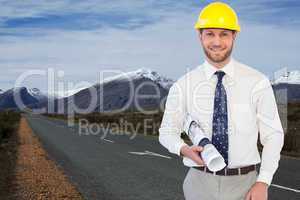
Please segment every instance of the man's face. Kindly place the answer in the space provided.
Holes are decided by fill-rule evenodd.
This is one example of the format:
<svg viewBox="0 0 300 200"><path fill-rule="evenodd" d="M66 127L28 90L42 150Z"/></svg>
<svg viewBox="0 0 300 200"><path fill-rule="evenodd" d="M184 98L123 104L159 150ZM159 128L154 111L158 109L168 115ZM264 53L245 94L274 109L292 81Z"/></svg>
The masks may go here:
<svg viewBox="0 0 300 200"><path fill-rule="evenodd" d="M199 37L205 53L208 59L215 63L220 63L224 62L230 57L232 50L236 34L237 33L230 30L222 29L215 29L211 28L213 29L203 29L202 33L199 32Z"/></svg>

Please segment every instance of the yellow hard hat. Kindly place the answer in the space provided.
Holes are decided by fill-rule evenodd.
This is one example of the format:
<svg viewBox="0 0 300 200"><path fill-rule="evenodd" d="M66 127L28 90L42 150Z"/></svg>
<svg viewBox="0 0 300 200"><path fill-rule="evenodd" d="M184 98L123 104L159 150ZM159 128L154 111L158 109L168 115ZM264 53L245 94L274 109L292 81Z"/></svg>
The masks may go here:
<svg viewBox="0 0 300 200"><path fill-rule="evenodd" d="M194 27L195 29L210 28L220 28L232 30L240 31L240 27L238 22L238 18L234 10L228 5L224 3L220 2L213 2L215 3L211 3L204 8L203 8Z"/></svg>

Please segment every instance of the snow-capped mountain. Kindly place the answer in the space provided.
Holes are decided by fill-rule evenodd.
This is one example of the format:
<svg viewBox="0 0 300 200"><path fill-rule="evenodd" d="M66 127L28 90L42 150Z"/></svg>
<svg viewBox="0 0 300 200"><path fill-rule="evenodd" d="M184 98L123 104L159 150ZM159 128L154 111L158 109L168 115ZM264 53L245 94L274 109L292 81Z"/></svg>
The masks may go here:
<svg viewBox="0 0 300 200"><path fill-rule="evenodd" d="M21 107L20 106L26 105L24 106L34 105L47 100L47 96L43 94L36 88L28 89L25 87L16 87L18 88L13 88L8 90L4 92L0 95L0 110L8 109L12 109L21 110L25 108ZM15 96L16 98L16 96L20 97L21 102L16 102Z"/></svg>
<svg viewBox="0 0 300 200"><path fill-rule="evenodd" d="M296 70L292 71L285 71L280 75L273 81L272 80L272 85L277 101L278 102L282 103L291 102L300 102L300 71Z"/></svg>
<svg viewBox="0 0 300 200"><path fill-rule="evenodd" d="M59 91L55 91L50 94L48 92L48 97L58 98L62 98L70 96L75 94L80 91L90 87L94 85L89 83L84 83L83 85L77 86L68 90Z"/></svg>
<svg viewBox="0 0 300 200"><path fill-rule="evenodd" d="M30 88L26 90L28 91L28 93L32 96L38 100L43 100L47 98L47 97L48 96L43 93L37 88Z"/></svg>
<svg viewBox="0 0 300 200"><path fill-rule="evenodd" d="M33 88L29 89L24 87L11 89L6 91L0 91L0 109L19 109L14 98L14 94L19 94L25 105L31 108L48 108L49 102L53 103L53 109L49 112L65 112L69 109L77 108L82 109L89 107L91 100L96 100L95 106L89 112L108 112L121 109L124 107L128 110L134 111L140 108L150 110L159 109L163 109L169 89L174 82L172 79L162 76L156 72L146 68L142 68L137 70L121 74L104 79L102 82L92 85L82 85L62 93L61 97L56 96L46 95L37 88ZM291 71L281 75L274 81L272 81L272 85L276 98L280 102L300 102L300 71Z"/></svg>
<svg viewBox="0 0 300 200"><path fill-rule="evenodd" d="M273 81L273 84L285 83L292 84L300 84L300 71L296 70L292 71L287 71L282 74Z"/></svg>
<svg viewBox="0 0 300 200"><path fill-rule="evenodd" d="M162 76L155 71L152 70L147 68L140 68L140 69L133 71L124 73L114 76L104 79L104 80L101 84L112 81L121 80L130 80L141 78L145 78L149 79L158 84L162 87L166 89L169 89L170 87L174 82L172 79Z"/></svg>
<svg viewBox="0 0 300 200"><path fill-rule="evenodd" d="M119 74L119 75L106 78L101 82L84 89L68 97L57 99L54 106L54 112L60 112L62 109L65 113L69 109L77 108L81 109L88 108L92 99L97 100L94 107L88 112L107 112L119 110L131 110L131 111L139 109L154 110L159 109L164 106L164 102L171 86L174 82L173 80L160 75L156 72L149 69L142 68L135 71ZM60 105L64 105L63 109Z"/></svg>
<svg viewBox="0 0 300 200"><path fill-rule="evenodd" d="M149 79L158 84L162 87L166 89L169 89L170 87L174 82L172 79L162 76L156 72L151 70L152 69L145 68L141 68L139 69L134 71L126 72L113 76L104 79L100 84L104 84L113 81L127 81L136 79L141 78L145 78ZM57 98L62 98L74 95L82 90L86 89L93 86L93 85L87 83L65 91L55 91L53 95L48 94L49 97L49 95Z"/></svg>

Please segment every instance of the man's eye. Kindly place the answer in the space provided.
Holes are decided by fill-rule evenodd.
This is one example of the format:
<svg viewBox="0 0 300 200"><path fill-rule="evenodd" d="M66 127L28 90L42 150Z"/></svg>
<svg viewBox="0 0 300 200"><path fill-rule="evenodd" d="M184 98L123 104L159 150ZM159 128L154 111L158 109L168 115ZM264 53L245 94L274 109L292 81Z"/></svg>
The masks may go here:
<svg viewBox="0 0 300 200"><path fill-rule="evenodd" d="M213 36L213 33L208 33L205 35L209 36Z"/></svg>
<svg viewBox="0 0 300 200"><path fill-rule="evenodd" d="M226 37L230 34L226 32L223 32L221 35L221 36Z"/></svg>

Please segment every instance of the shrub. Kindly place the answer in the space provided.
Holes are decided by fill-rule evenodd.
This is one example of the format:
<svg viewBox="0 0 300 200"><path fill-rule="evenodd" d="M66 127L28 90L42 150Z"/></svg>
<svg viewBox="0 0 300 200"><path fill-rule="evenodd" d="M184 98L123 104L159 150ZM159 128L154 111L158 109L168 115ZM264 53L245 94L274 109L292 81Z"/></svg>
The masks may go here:
<svg viewBox="0 0 300 200"><path fill-rule="evenodd" d="M7 138L11 137L10 136L15 130L19 122L20 118L20 113L12 111L4 111L0 112L0 143L3 139Z"/></svg>

